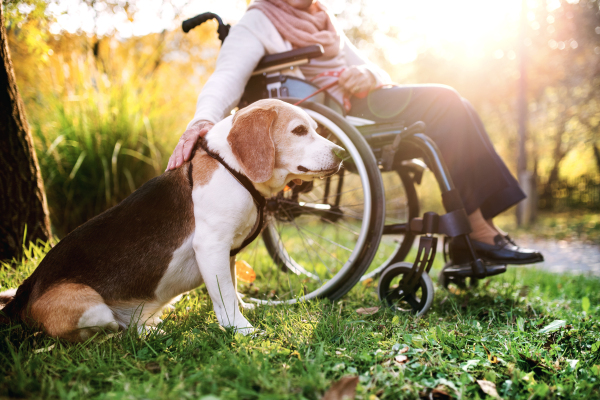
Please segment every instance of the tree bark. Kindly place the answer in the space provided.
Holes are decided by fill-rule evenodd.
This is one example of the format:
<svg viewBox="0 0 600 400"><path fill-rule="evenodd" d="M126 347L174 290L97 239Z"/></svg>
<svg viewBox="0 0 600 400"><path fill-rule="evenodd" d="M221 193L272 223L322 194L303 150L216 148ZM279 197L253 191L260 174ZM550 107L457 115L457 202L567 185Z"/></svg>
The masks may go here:
<svg viewBox="0 0 600 400"><path fill-rule="evenodd" d="M2 6L0 4L0 260L19 258L23 255L23 239L25 239L25 244L38 239L46 241L50 238L51 234L46 197L30 130L25 117L24 106L19 93L10 56Z"/></svg>

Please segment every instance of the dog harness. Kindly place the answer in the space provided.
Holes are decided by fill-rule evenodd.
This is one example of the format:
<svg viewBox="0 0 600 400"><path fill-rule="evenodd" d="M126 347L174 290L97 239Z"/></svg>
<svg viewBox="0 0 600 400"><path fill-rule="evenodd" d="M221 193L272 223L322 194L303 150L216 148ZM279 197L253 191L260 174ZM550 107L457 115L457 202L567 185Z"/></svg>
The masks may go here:
<svg viewBox="0 0 600 400"><path fill-rule="evenodd" d="M226 168L233 177L251 194L257 209L258 217L253 231L243 242L239 248L230 251L230 256L235 256L250 243L255 240L257 236L261 233L265 223L264 212L267 201L254 186L248 177L233 169L223 160L219 154L214 153L208 149L205 138L201 137L197 142L202 149L211 157L217 161ZM192 170L191 165L188 170L190 174ZM191 178L189 182L193 182Z"/></svg>

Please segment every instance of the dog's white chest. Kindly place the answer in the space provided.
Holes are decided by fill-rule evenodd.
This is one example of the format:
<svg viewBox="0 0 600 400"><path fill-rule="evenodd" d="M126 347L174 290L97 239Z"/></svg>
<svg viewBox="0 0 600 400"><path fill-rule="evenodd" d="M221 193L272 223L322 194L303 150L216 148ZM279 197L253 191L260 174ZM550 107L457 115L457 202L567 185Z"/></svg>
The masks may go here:
<svg viewBox="0 0 600 400"><path fill-rule="evenodd" d="M178 249L176 249L165 273L159 283L155 292L157 299L159 303L167 303L180 294L191 290L199 286L202 282L202 278L199 270L197 264L195 252L192 245L194 234L191 234Z"/></svg>

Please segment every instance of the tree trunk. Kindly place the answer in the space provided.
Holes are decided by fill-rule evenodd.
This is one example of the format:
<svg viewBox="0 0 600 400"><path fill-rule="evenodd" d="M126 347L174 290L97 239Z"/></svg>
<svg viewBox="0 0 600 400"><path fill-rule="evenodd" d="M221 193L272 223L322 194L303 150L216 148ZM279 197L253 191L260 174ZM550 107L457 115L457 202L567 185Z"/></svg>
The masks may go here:
<svg viewBox="0 0 600 400"><path fill-rule="evenodd" d="M0 261L22 256L23 244L39 239L47 241L51 235L46 197L30 130L25 117L24 106L18 91L9 51L2 6L0 4Z"/></svg>

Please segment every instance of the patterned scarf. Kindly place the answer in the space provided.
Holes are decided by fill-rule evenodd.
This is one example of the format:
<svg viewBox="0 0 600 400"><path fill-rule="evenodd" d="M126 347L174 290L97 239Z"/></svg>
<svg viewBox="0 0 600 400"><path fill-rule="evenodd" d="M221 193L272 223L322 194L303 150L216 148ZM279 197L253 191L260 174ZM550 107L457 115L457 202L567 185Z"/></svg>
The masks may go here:
<svg viewBox="0 0 600 400"><path fill-rule="evenodd" d="M258 9L266 15L276 28L283 38L291 43L294 48L298 48L316 44L321 44L324 49L324 58L331 58L335 57L339 54L341 47L340 35L332 22L331 18L323 6L317 1L310 6L307 11L296 9L283 0L256 0L249 6L248 10L253 9Z"/></svg>

